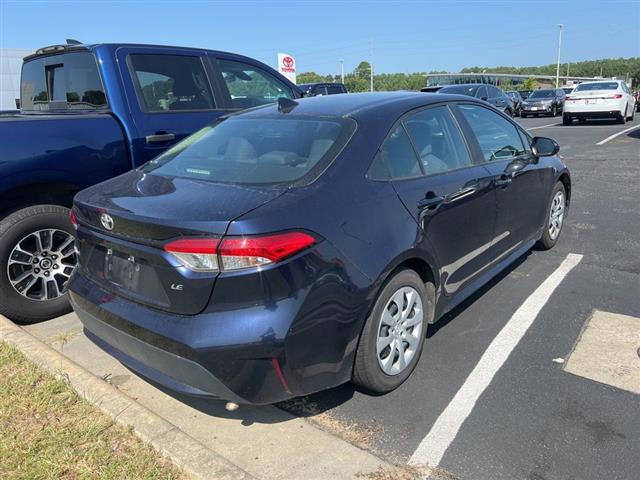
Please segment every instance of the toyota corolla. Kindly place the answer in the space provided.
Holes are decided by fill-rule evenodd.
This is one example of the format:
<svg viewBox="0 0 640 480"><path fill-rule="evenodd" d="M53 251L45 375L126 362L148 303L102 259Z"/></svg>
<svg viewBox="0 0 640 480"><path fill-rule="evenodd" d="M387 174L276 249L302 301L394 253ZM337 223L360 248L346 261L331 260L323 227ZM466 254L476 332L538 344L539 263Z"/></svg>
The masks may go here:
<svg viewBox="0 0 640 480"><path fill-rule="evenodd" d="M572 195L570 177L553 140L530 136L508 117L475 98L446 94L383 93L315 97L296 101L281 99L277 103L219 119L140 168L78 193L71 215L76 231L79 265L70 282L70 298L89 338L135 371L163 385L185 393L241 403L266 404L322 390L350 381L370 392L388 392L405 381L417 365L424 346L427 327L535 245L547 250L557 243Z"/></svg>

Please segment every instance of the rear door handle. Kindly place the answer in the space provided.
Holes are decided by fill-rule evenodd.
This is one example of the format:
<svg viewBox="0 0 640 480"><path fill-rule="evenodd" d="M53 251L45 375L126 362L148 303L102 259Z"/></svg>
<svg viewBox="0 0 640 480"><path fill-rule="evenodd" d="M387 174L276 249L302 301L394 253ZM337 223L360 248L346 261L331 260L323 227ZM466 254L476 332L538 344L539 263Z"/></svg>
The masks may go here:
<svg viewBox="0 0 640 480"><path fill-rule="evenodd" d="M175 140L175 134L169 133L158 132L152 135L147 135L145 138L147 144L154 143L158 143L169 142Z"/></svg>

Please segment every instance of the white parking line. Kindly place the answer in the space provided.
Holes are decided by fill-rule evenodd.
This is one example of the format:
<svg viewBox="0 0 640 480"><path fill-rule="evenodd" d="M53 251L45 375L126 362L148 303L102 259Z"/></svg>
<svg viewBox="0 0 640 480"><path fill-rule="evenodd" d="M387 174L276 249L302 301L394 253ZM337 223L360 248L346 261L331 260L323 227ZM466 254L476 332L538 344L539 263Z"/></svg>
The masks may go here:
<svg viewBox="0 0 640 480"><path fill-rule="evenodd" d="M637 128L640 128L640 124L628 128L610 136L599 142L595 145L602 145L615 138L623 134L633 130Z"/></svg>
<svg viewBox="0 0 640 480"><path fill-rule="evenodd" d="M555 123L551 124L548 124L540 126L532 127L533 128L528 128L526 129L527 131L539 129L548 127L553 126L558 126L561 124Z"/></svg>
<svg viewBox="0 0 640 480"><path fill-rule="evenodd" d="M429 432L414 452L408 463L427 465L433 467L438 466L448 448L455 438L464 421L470 414L479 398L526 332L558 286L566 276L581 260L583 256L570 253L561 264L523 303L491 343L454 397L440 415Z"/></svg>

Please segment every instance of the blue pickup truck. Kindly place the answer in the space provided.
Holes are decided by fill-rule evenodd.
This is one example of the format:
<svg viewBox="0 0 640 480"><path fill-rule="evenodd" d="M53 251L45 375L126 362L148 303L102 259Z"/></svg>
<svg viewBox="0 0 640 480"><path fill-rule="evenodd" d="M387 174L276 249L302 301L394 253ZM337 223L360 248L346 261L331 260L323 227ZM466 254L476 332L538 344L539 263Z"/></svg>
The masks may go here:
<svg viewBox="0 0 640 480"><path fill-rule="evenodd" d="M76 264L72 225L68 217L74 195L82 189L140 166L177 142L220 116L239 110L274 102L281 97L298 98L303 94L297 87L271 68L253 59L230 53L191 48L126 44L86 45L71 43L42 48L24 60L21 82L21 111L0 114L0 313L16 321L28 323L47 319L67 312L66 283Z"/></svg>

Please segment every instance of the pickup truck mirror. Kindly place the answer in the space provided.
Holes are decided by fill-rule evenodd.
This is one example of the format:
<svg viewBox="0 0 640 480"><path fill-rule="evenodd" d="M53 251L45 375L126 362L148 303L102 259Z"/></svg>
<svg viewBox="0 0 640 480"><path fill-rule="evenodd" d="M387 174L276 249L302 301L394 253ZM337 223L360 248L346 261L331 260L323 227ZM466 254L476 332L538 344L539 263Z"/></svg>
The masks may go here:
<svg viewBox="0 0 640 480"><path fill-rule="evenodd" d="M560 148L557 142L552 139L545 137L534 137L531 144L531 148L534 155L538 157L551 156L555 155L559 152Z"/></svg>

